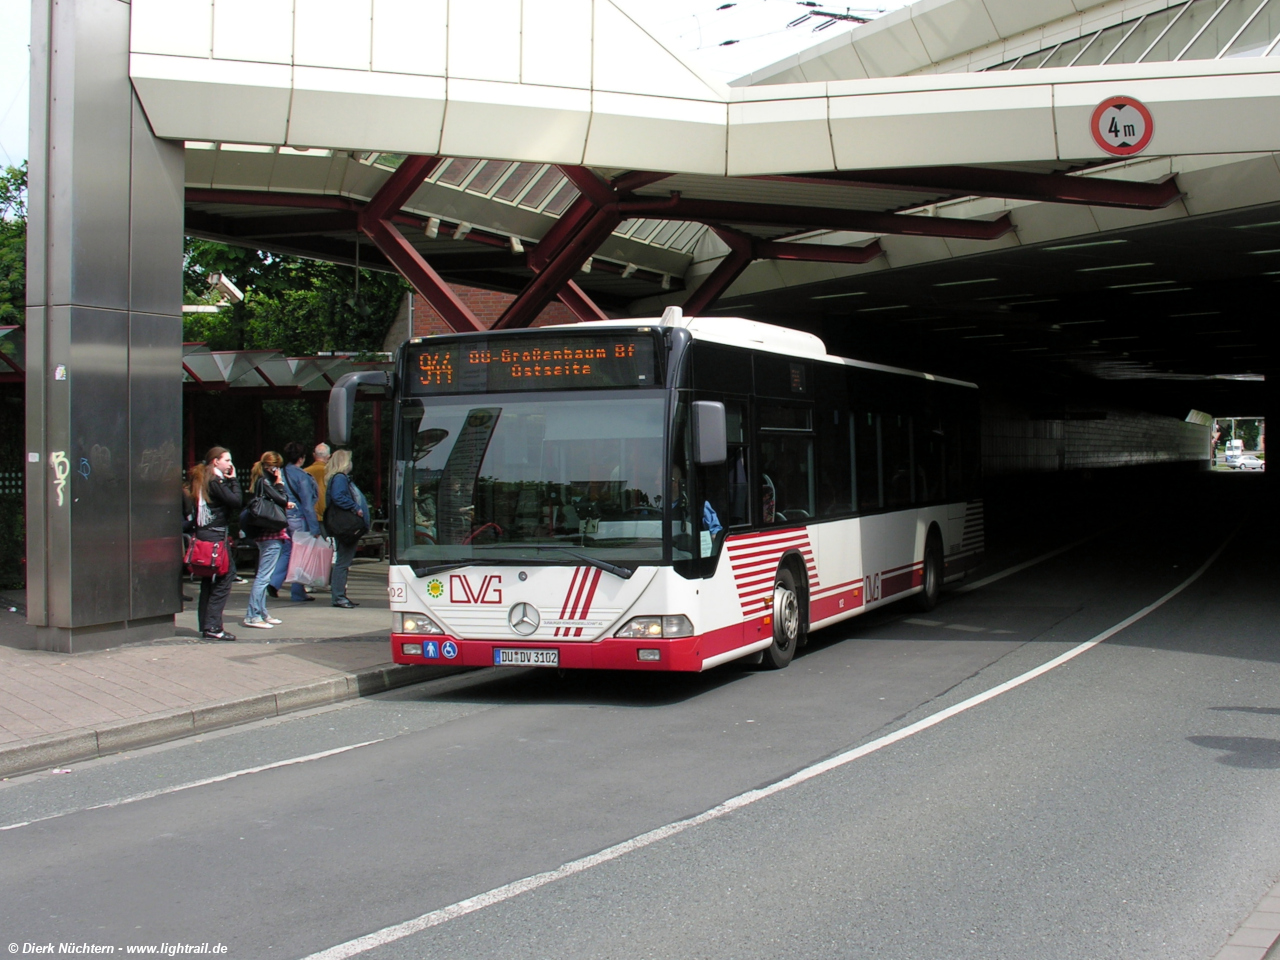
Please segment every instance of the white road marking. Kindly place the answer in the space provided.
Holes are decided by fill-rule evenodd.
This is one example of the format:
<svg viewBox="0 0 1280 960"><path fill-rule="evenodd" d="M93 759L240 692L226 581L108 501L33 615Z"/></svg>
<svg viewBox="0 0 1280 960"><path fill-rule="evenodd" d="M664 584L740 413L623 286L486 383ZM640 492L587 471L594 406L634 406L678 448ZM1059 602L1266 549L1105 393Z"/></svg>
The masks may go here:
<svg viewBox="0 0 1280 960"><path fill-rule="evenodd" d="M855 761L930 728L1031 681L1077 657L1154 612L1199 579L1219 557L1235 535L1234 531L1191 576L1147 606L1088 640L1029 671L887 735L810 766L769 785L744 792L700 814L656 828L591 855L564 864L555 869L527 877L302 958L306 960L344 960L508 900L611 861L748 806ZM986 580L992 581L1080 544L1083 540Z"/></svg>
<svg viewBox="0 0 1280 960"><path fill-rule="evenodd" d="M240 770L200 780L155 790L108 802L18 823L0 826L0 831L12 830L29 825L88 811L112 808L221 782L253 774L325 758L381 742L384 738L373 740L337 748L313 754Z"/></svg>

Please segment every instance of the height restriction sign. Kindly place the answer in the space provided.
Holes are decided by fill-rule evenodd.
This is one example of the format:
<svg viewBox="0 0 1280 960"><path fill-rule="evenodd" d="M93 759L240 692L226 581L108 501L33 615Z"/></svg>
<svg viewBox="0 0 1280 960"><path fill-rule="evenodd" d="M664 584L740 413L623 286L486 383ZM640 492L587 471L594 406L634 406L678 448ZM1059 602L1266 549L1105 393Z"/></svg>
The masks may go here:
<svg viewBox="0 0 1280 960"><path fill-rule="evenodd" d="M1093 112L1091 122L1091 132L1095 141L1102 150L1114 156L1133 156L1146 148L1152 137L1154 127L1151 113L1144 104L1130 97L1118 96L1109 98L1098 105Z"/></svg>

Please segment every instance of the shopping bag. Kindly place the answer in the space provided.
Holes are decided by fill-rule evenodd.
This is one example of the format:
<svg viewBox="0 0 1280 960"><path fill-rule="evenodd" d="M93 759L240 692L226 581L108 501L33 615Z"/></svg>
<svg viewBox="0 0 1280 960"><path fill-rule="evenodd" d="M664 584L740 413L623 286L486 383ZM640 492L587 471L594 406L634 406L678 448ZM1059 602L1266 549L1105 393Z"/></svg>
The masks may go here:
<svg viewBox="0 0 1280 960"><path fill-rule="evenodd" d="M285 578L286 582L294 582L313 587L325 587L329 585L330 571L333 560L333 550L328 541L311 535L304 531L295 531L292 536L293 542L288 569Z"/></svg>

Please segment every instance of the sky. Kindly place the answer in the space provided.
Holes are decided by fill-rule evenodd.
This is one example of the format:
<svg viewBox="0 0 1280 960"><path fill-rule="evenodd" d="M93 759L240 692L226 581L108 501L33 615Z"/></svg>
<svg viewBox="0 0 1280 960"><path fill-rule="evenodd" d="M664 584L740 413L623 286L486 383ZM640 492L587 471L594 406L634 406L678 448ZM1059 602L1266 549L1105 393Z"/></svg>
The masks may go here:
<svg viewBox="0 0 1280 960"><path fill-rule="evenodd" d="M816 17L788 27L812 8L795 0L647 0L643 7L646 26L673 50L697 64L710 75L726 82L842 33L851 28L840 22L815 33L814 27L828 20ZM28 134L30 0L0 0L0 165L16 165L26 158ZM903 6L907 0L876 0L859 6L824 4L820 9L873 16Z"/></svg>

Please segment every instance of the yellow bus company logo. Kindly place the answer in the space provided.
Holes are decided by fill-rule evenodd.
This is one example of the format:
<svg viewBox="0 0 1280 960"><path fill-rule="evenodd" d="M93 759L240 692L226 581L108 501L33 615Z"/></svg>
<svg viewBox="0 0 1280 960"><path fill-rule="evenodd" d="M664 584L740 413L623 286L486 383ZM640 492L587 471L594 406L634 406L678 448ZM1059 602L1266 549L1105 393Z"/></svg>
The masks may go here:
<svg viewBox="0 0 1280 960"><path fill-rule="evenodd" d="M440 599L444 594L444 585L440 579L431 579L426 586L426 591L432 599Z"/></svg>

